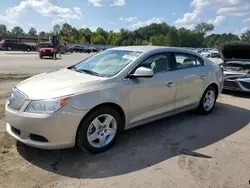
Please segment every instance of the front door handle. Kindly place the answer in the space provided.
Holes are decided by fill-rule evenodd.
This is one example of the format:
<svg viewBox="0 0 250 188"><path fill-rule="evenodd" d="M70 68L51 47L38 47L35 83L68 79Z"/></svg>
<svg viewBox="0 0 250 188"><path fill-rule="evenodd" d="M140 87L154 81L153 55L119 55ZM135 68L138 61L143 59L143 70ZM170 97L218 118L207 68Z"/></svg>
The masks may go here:
<svg viewBox="0 0 250 188"><path fill-rule="evenodd" d="M205 75L201 75L200 77L201 79L205 79L207 77Z"/></svg>
<svg viewBox="0 0 250 188"><path fill-rule="evenodd" d="M170 82L167 84L167 87L173 87L174 85L174 83Z"/></svg>

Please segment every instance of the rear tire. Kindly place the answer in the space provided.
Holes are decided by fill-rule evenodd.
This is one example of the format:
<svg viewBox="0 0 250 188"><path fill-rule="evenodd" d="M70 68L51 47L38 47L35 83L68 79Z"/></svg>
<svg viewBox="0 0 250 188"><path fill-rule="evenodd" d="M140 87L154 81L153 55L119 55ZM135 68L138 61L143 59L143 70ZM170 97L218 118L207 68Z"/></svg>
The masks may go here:
<svg viewBox="0 0 250 188"><path fill-rule="evenodd" d="M195 110L200 114L205 115L211 113L213 110L215 106L217 98L217 91L215 87L213 86L209 86L205 91L200 101L198 108Z"/></svg>
<svg viewBox="0 0 250 188"><path fill-rule="evenodd" d="M116 140L119 136L123 129L123 123L119 113L114 109L109 107L104 106L106 107L101 107L93 111L86 116L80 124L76 135L76 145L83 150L92 154L96 154L107 150L111 147L112 147Z"/></svg>
<svg viewBox="0 0 250 188"><path fill-rule="evenodd" d="M43 59L43 55L41 53L39 56L40 59Z"/></svg>

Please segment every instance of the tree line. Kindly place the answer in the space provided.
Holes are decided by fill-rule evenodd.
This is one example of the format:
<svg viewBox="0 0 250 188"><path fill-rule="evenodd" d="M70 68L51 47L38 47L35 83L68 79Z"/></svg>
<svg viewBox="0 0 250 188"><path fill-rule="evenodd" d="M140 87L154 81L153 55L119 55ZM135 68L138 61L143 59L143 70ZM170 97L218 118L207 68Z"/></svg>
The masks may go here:
<svg viewBox="0 0 250 188"><path fill-rule="evenodd" d="M205 22L199 24L192 30L187 29L183 27L178 29L173 26L171 26L164 22L158 24L156 23L137 29L133 31L122 29L118 32L110 31L106 31L100 27L95 30L97 31L92 31L88 28L82 28L78 29L74 27L67 23L63 24L62 26L58 25L54 26L52 31L48 32L44 31L39 32L32 26L26 34L20 26L14 27L10 32L4 24L0 24L0 36L39 36L42 38L47 38L51 35L59 35L61 42L72 43L86 44L113 45L117 46L138 45L150 45L148 44L163 46L191 47L203 47L218 48L226 42L233 41L243 41L250 42L250 30L247 31L240 36L236 35L232 33L214 34L209 34L214 30L214 26L212 24L204 23Z"/></svg>

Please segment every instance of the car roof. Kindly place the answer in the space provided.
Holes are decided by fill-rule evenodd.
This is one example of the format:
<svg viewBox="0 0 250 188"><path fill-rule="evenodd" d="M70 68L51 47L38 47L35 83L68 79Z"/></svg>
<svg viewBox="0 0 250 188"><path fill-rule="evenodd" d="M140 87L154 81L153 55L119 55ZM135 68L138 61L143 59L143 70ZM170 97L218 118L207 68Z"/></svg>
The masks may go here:
<svg viewBox="0 0 250 188"><path fill-rule="evenodd" d="M189 53L193 51L186 49L178 47L174 47L160 46L124 46L122 47L116 47L108 49L109 50L119 50L132 51L136 51L140 52L145 53L152 51L163 50L161 49L170 50L175 50L181 52L179 51L183 52L187 52Z"/></svg>

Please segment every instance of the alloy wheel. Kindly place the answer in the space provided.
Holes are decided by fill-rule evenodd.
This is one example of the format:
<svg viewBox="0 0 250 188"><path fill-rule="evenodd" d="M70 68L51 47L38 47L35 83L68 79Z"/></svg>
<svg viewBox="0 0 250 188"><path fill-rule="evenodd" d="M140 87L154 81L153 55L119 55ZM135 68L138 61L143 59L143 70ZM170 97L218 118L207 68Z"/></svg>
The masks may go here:
<svg viewBox="0 0 250 188"><path fill-rule="evenodd" d="M208 90L204 98L203 102L203 106L205 110L206 111L210 111L213 107L216 99L214 90L210 89L211 90Z"/></svg>
<svg viewBox="0 0 250 188"><path fill-rule="evenodd" d="M99 148L105 147L106 146L110 143L111 143L114 138L117 131L117 123L115 119L112 115L108 114L102 114L93 120L88 128L87 135L87 139L89 143L92 147Z"/></svg>

